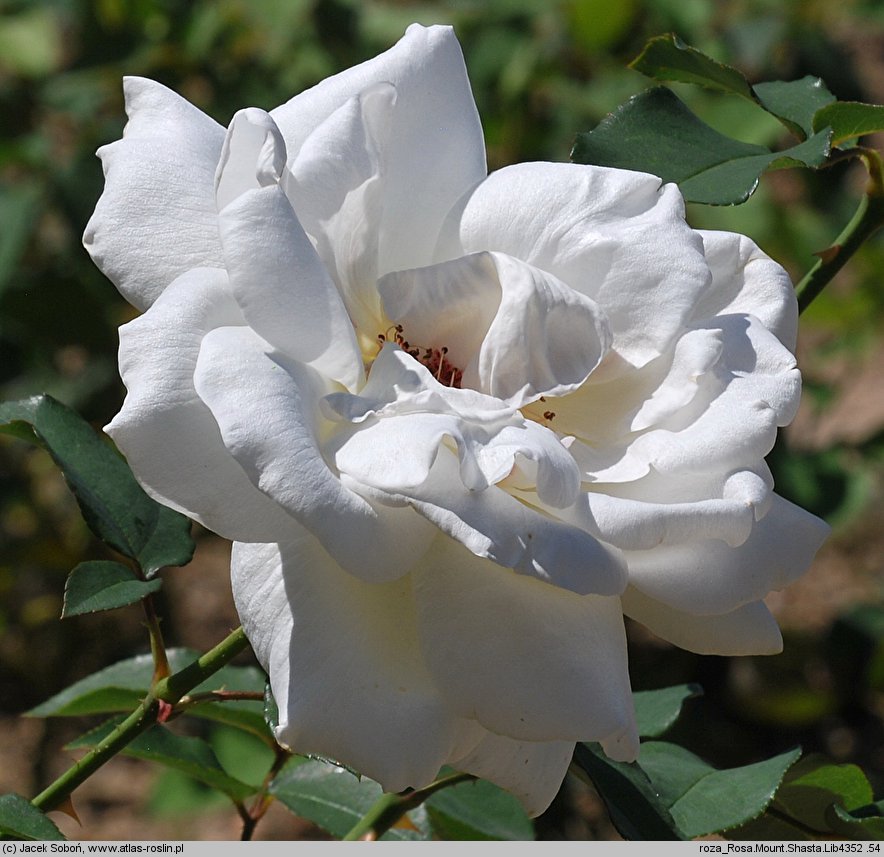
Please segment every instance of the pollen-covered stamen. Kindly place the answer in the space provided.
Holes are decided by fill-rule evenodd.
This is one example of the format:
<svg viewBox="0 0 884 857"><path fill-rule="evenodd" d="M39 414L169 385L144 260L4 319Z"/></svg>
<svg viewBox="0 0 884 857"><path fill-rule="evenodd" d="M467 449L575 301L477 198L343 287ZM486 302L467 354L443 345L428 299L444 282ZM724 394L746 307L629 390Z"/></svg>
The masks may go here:
<svg viewBox="0 0 884 857"><path fill-rule="evenodd" d="M455 388L461 388L463 374L462 370L451 364L447 357L448 351L447 347L436 348L412 345L404 336L404 328L400 323L389 327L386 332L377 334L377 340L380 348L388 342L393 342L412 357L428 369L441 384Z"/></svg>

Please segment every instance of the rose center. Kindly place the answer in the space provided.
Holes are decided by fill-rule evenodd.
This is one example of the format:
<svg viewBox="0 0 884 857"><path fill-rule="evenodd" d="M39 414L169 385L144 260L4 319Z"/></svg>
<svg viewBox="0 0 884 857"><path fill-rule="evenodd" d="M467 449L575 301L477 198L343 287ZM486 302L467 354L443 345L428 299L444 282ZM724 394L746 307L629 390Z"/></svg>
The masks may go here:
<svg viewBox="0 0 884 857"><path fill-rule="evenodd" d="M461 388L463 372L448 360L448 348L444 346L438 348L412 344L405 338L403 325L398 324L391 327L384 333L378 334L377 339L380 346L392 341L429 370L439 383L450 387Z"/></svg>

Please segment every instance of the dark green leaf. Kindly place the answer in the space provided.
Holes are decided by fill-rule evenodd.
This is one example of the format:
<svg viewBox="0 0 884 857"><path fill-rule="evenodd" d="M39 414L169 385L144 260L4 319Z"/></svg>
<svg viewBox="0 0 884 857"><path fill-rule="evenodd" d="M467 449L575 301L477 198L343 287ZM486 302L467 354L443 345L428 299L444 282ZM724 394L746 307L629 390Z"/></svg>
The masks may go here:
<svg viewBox="0 0 884 857"><path fill-rule="evenodd" d="M452 840L499 840L522 841L535 839L533 824L516 798L488 781L474 780L440 790L430 797L425 804L434 831L442 838Z"/></svg>
<svg viewBox="0 0 884 857"><path fill-rule="evenodd" d="M618 831L625 839L643 841L664 840L668 841L681 839L673 817L645 773L639 765L616 762L608 758L598 744L577 744L574 756L574 765L587 775L605 803L612 821Z"/></svg>
<svg viewBox="0 0 884 857"><path fill-rule="evenodd" d="M702 688L695 684L685 684L657 690L636 692L633 696L639 735L643 737L658 737L667 731L678 719L685 701L702 695Z"/></svg>
<svg viewBox="0 0 884 857"><path fill-rule="evenodd" d="M814 121L815 113L836 100L821 79L809 76L797 81L776 81L759 83L751 87L741 71L717 61L681 41L677 36L671 34L652 38L629 66L656 80L690 83L738 95L758 104L781 121L803 140L826 128L829 123Z"/></svg>
<svg viewBox="0 0 884 857"><path fill-rule="evenodd" d="M850 764L832 764L821 756L810 756L801 760L788 771L775 796L770 812L728 834L729 838L749 839L772 838L808 839L837 836L853 839L869 838L870 831L864 825L875 827L874 818L877 812L874 808L872 787L861 768ZM853 817L852 813L867 816L862 820Z"/></svg>
<svg viewBox="0 0 884 857"><path fill-rule="evenodd" d="M829 154L829 131L823 132L785 151L773 152L761 146L744 143L722 135L701 121L669 89L658 87L636 95L601 122L593 131L578 135L572 154L574 162L643 171L657 175L667 182L677 182L687 201L719 205L737 204L746 200L754 190L761 174L767 169L794 165L819 166Z"/></svg>
<svg viewBox="0 0 884 857"><path fill-rule="evenodd" d="M818 131L831 126L833 130L832 145L838 146L847 141L855 139L864 135L884 130L884 105L874 105L855 102L837 102L824 107L813 116L813 128Z"/></svg>
<svg viewBox="0 0 884 857"><path fill-rule="evenodd" d="M695 84L726 92L735 93L751 100L753 96L747 80L737 69L719 62L683 42L674 33L655 37L648 41L640 55L628 66L658 81L675 81Z"/></svg>
<svg viewBox="0 0 884 857"><path fill-rule="evenodd" d="M19 795L11 793L0 796L0 833L16 839L57 841L65 839L54 823L41 811L35 807L27 800Z"/></svg>
<svg viewBox="0 0 884 857"><path fill-rule="evenodd" d="M107 561L91 561L82 563L74 568L66 581L62 618L126 606L161 588L162 582L159 578L148 581L143 580L130 568L117 562Z"/></svg>
<svg viewBox="0 0 884 857"><path fill-rule="evenodd" d="M194 716L235 727L245 731L259 738L266 744L273 747L277 746L275 739L268 730L262 712L262 703L258 701L242 700L233 700L221 702L207 702L196 705L188 709L188 714Z"/></svg>
<svg viewBox="0 0 884 857"><path fill-rule="evenodd" d="M153 501L138 484L123 458L73 411L51 397L43 395L20 401L0 404L0 426L6 426L8 433L37 442L47 450L60 468L79 505L85 520L95 535L126 556L138 561L146 576L151 577L163 566L186 564L192 558L194 547L187 518ZM33 434L23 431L22 422L31 427Z"/></svg>
<svg viewBox="0 0 884 857"><path fill-rule="evenodd" d="M665 742L646 742L641 745L640 762L647 775L651 780L661 799L667 807L671 807L694 785L707 775L713 773L716 769L683 747Z"/></svg>
<svg viewBox="0 0 884 857"><path fill-rule="evenodd" d="M872 840L884 840L884 800L850 811L836 805L832 814L833 822L832 826L835 833L846 838Z"/></svg>
<svg viewBox="0 0 884 857"><path fill-rule="evenodd" d="M804 760L790 770L776 797L777 807L806 826L813 827L823 832L831 832L825 820L831 806L837 804L848 810L854 810L872 803L873 799L872 787L862 770L858 766L847 764L829 764L817 757Z"/></svg>
<svg viewBox="0 0 884 857"><path fill-rule="evenodd" d="M735 827L761 815L770 803L786 772L799 758L800 750L796 749L759 763L727 770L716 770L683 748L662 742L648 742L641 747L641 764L667 804L674 820L684 836L691 838Z"/></svg>
<svg viewBox="0 0 884 857"><path fill-rule="evenodd" d="M296 815L308 819L335 836L342 837L364 816L382 794L381 786L366 778L358 778L345 769L321 762L294 757L270 783L269 791ZM382 840L420 840L428 837L417 830L395 827L382 836Z"/></svg>
<svg viewBox="0 0 884 857"><path fill-rule="evenodd" d="M159 763L176 770L226 794L236 801L241 801L255 793L258 789L233 777L224 771L210 745L200 738L179 736L159 724L138 736L121 751L125 755ZM75 749L93 746L102 740L115 728L119 721L115 719L102 725L67 745L66 749Z"/></svg>
<svg viewBox="0 0 884 857"><path fill-rule="evenodd" d="M836 100L820 78L807 76L799 80L787 82L781 81L766 82L757 84L752 88L762 106L778 118L782 120L803 139L811 136L817 131L825 129L825 125L815 127L814 116L822 108Z"/></svg>
<svg viewBox="0 0 884 857"><path fill-rule="evenodd" d="M142 655L118 662L75 683L27 713L31 716L71 716L128 711L138 705L148 691L153 674L153 661L150 655ZM244 728L267 741L267 731L264 721L261 701L208 702L190 708L190 714ZM252 691L263 690L266 679L261 671L252 667L240 667L227 665L191 692L196 693L220 689ZM199 657L199 653L193 650L172 648L166 651L172 671L179 671Z"/></svg>
<svg viewBox="0 0 884 857"><path fill-rule="evenodd" d="M279 724L279 713L277 704L273 696L271 686L269 680L265 682L264 695L264 720L270 732L274 733Z"/></svg>
<svg viewBox="0 0 884 857"><path fill-rule="evenodd" d="M117 663L82 679L27 712L28 716L44 717L51 716L74 716L130 710L139 704L149 689L154 669L151 655L141 655Z"/></svg>

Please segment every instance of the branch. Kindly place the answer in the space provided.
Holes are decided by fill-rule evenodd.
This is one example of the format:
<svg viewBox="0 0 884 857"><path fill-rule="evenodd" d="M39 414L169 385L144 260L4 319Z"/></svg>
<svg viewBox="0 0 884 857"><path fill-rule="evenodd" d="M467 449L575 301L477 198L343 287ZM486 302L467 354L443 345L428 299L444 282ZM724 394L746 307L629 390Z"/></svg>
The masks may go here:
<svg viewBox="0 0 884 857"><path fill-rule="evenodd" d="M456 784L477 779L473 774L457 773L439 779L422 789L402 794L383 794L361 820L343 837L342 841L373 841L378 839L398 822L403 815L419 806L433 794L438 791Z"/></svg>
<svg viewBox="0 0 884 857"><path fill-rule="evenodd" d="M859 152L869 171L869 181L864 195L853 217L831 247L819 254L819 260L796 287L799 308L799 312L803 312L869 237L884 225L884 172L880 155L873 149L864 149Z"/></svg>
<svg viewBox="0 0 884 857"><path fill-rule="evenodd" d="M139 735L156 723L161 709L161 704L174 705L189 691L223 667L236 655L249 645L241 626L207 653L179 672L156 682L140 705L103 740L31 801L34 806L44 811L56 808L68 798L72 792L90 776Z"/></svg>

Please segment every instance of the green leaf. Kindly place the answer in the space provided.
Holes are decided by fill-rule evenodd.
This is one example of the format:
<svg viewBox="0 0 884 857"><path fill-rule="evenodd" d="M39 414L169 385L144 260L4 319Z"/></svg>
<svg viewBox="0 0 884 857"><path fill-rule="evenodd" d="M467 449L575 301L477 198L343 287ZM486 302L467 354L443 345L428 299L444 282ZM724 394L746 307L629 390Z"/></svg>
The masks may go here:
<svg viewBox="0 0 884 857"><path fill-rule="evenodd" d="M849 811L839 806L834 807L833 818L833 828L835 833L850 839L884 840L884 800L857 809L853 811Z"/></svg>
<svg viewBox="0 0 884 857"><path fill-rule="evenodd" d="M884 130L884 105L874 105L855 102L837 102L824 107L813 116L813 129L820 130L830 126L833 130L832 144L836 146L864 135Z"/></svg>
<svg viewBox="0 0 884 857"><path fill-rule="evenodd" d="M0 833L13 838L28 840L48 840L53 841L66 840L54 823L41 811L32 805L29 801L17 794L9 793L0 796Z"/></svg>
<svg viewBox="0 0 884 857"><path fill-rule="evenodd" d="M366 778L358 778L346 769L321 762L296 757L287 763L270 784L268 791L294 813L313 822L336 837L343 837L365 815L383 793L381 787L375 782ZM382 840L420 840L429 838L418 830L395 827L381 837ZM413 813L408 813L409 818L414 818Z"/></svg>
<svg viewBox="0 0 884 857"><path fill-rule="evenodd" d="M265 682L264 693L264 697L263 712L265 724L270 732L274 733L279 724L279 712L277 703L272 693L272 689L269 680Z"/></svg>
<svg viewBox="0 0 884 857"><path fill-rule="evenodd" d="M790 771L776 797L776 804L781 810L805 825L816 828L823 832L831 832L825 820L830 807L837 804L848 810L856 810L873 802L873 789L861 768L851 764L830 764L817 757L803 760Z"/></svg>
<svg viewBox="0 0 884 857"><path fill-rule="evenodd" d="M737 69L719 62L683 42L673 34L652 38L630 67L656 80L689 83L741 96L759 105L773 115L801 138L805 139L826 128L829 123L813 121L817 111L836 100L820 78L808 76L800 80L763 82L751 87L743 74Z"/></svg>
<svg viewBox="0 0 884 857"><path fill-rule="evenodd" d="M824 131L787 150L774 152L762 146L744 143L722 135L701 121L668 88L657 87L636 95L606 118L592 131L578 135L572 154L574 162L643 171L658 175L666 182L677 182L687 201L718 205L737 204L746 200L757 186L760 175L767 169L794 165L819 166L829 154L830 131Z"/></svg>
<svg viewBox="0 0 884 857"><path fill-rule="evenodd" d="M864 838L868 833L862 825L871 823L865 819L857 821L850 813L866 813L868 817L874 817L872 788L861 768L851 764L832 764L821 756L810 756L801 760L789 770L776 794L771 809L776 811L775 817L769 813L728 834L729 838L751 839L768 838L775 832L781 838L805 839L839 835L849 838Z"/></svg>
<svg viewBox="0 0 884 857"><path fill-rule="evenodd" d="M234 801L242 801L257 792L258 788L238 780L225 772L210 745L200 738L180 736L157 724L138 736L121 751L125 755L162 764L187 775L226 794ZM90 731L67 745L65 749L76 749L93 746L105 738L120 722L116 718Z"/></svg>
<svg viewBox="0 0 884 857"><path fill-rule="evenodd" d="M442 838L450 840L496 840L523 841L535 839L533 824L516 798L488 781L476 780L462 783L438 791L427 800L425 804L434 831Z"/></svg>
<svg viewBox="0 0 884 857"><path fill-rule="evenodd" d="M787 82L777 81L756 84L752 89L761 105L768 111L783 121L803 139L811 136L817 131L823 130L827 125L815 126L814 117L820 109L836 100L820 78L807 76L799 80Z"/></svg>
<svg viewBox="0 0 884 857"><path fill-rule="evenodd" d="M586 774L605 803L612 821L618 831L625 839L643 841L655 840L668 841L682 839L671 813L640 765L616 762L608 758L598 744L576 744L573 765Z"/></svg>
<svg viewBox="0 0 884 857"><path fill-rule="evenodd" d="M158 578L148 581L140 579L134 570L117 562L107 561L90 561L78 564L68 577L65 588L62 618L126 606L161 588L163 582Z"/></svg>
<svg viewBox="0 0 884 857"><path fill-rule="evenodd" d="M278 746L274 740L272 748L267 742L260 740L254 735L247 731L222 724L216 724L211 727L206 737L223 769L236 778L260 789L277 757Z"/></svg>
<svg viewBox="0 0 884 857"><path fill-rule="evenodd" d="M79 505L85 520L94 534L119 552L137 561L148 579L165 566L186 564L193 557L194 543L190 535L190 521L184 516L153 501L138 484L124 459L77 414L50 396L43 395L24 400L0 404L0 431L37 443L47 450L60 468Z"/></svg>
<svg viewBox="0 0 884 857"><path fill-rule="evenodd" d="M640 691L633 694L639 736L644 737L659 737L674 725L680 714L685 701L702 695L702 688L695 684L685 684L652 691Z"/></svg>
<svg viewBox="0 0 884 857"><path fill-rule="evenodd" d="M674 33L655 37L648 41L640 55L628 66L656 80L690 83L725 92L734 93L753 100L752 92L747 80L737 69L719 62L683 42Z"/></svg>
<svg viewBox="0 0 884 857"><path fill-rule="evenodd" d="M642 745L640 761L664 802L669 806L673 819L684 836L690 838L733 828L761 815L771 802L786 772L800 758L800 748L755 764L727 770L716 770L684 748L662 742L649 742Z"/></svg>
<svg viewBox="0 0 884 857"><path fill-rule="evenodd" d="M149 689L153 674L153 661L151 655L141 655L118 662L79 681L27 712L28 716L72 716L129 711L138 705ZM205 702L188 710L192 715L236 726L252 733L267 741L268 735L261 701L243 701ZM262 671L253 667L240 667L227 665L191 692L198 693L221 689L250 691L263 690L266 680ZM177 672L197 659L200 653L189 649L173 648L166 651L172 671Z"/></svg>

